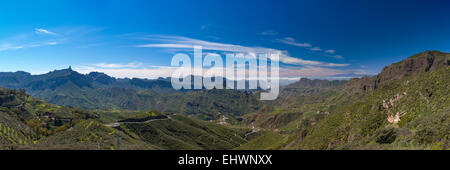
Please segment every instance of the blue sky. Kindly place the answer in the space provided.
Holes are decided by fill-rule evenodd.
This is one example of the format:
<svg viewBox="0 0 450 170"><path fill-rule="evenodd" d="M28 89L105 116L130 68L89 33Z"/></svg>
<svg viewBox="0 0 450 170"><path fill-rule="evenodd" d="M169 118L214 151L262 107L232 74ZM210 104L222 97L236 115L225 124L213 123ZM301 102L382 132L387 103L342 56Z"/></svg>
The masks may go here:
<svg viewBox="0 0 450 170"><path fill-rule="evenodd" d="M193 49L177 48L184 45L203 45L206 52L222 54L229 52L277 52L281 54L281 75L287 77L339 78L379 73L384 66L404 59L413 54L427 50L438 50L450 53L450 2L433 0L423 1L358 0L270 1L259 0L227 1L196 0L162 1L105 1L101 0L89 1L34 0L26 1L0 1L0 72L23 70L35 74L43 73L56 69L67 68L70 64L75 70L85 73L92 71L101 71L116 77L131 77L152 78L168 76L173 68L169 67L173 55L179 52L191 53ZM237 51L227 51L230 47Z"/></svg>

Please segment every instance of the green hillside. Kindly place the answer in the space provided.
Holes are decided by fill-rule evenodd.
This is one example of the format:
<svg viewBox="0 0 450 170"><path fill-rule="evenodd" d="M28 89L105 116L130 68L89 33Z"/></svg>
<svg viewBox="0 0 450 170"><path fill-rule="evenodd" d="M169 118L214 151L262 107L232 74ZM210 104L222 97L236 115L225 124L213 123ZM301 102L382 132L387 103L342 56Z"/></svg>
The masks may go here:
<svg viewBox="0 0 450 170"><path fill-rule="evenodd" d="M180 115L170 115L157 111L147 111L105 110L87 111L82 109L55 105L34 98L28 95L22 90L11 90L0 88L0 149L76 149L80 150L117 149L231 149L247 141L241 137L246 131L242 128L219 125L214 122L208 122Z"/></svg>
<svg viewBox="0 0 450 170"><path fill-rule="evenodd" d="M0 88L0 120L1 128L0 141L3 148L14 148L22 146L27 146L31 144L35 144L40 138L51 135L66 130L78 122L84 120L99 117L94 112L81 110L81 109L57 106L34 98L28 95L22 90L11 90Z"/></svg>
<svg viewBox="0 0 450 170"><path fill-rule="evenodd" d="M136 150L160 149L159 147L148 144L138 139L133 138L116 129L106 126L94 120L87 120L79 123L73 127L63 132L58 133L44 138L38 141L37 144L33 145L29 148L25 149L55 149L62 150L60 149L69 150L113 150L117 149ZM119 136L119 139L116 137Z"/></svg>
<svg viewBox="0 0 450 170"><path fill-rule="evenodd" d="M220 149L232 149L247 141L243 138L246 129L238 128L233 128L225 126L193 119L182 115L174 115L164 120L159 120L146 123L127 123L123 124L118 128L121 130L132 136L136 136L146 142L160 147L164 149L170 149L174 150L183 149L207 149L211 150Z"/></svg>
<svg viewBox="0 0 450 170"><path fill-rule="evenodd" d="M444 149L450 146L449 140L450 134L450 101L448 84L450 83L450 71L447 66L412 77L404 78L383 84L373 92L368 94L359 100L342 108L324 119L313 128L309 128L309 133L300 144L300 148L309 149L378 149L415 149L419 148L428 149Z"/></svg>
<svg viewBox="0 0 450 170"><path fill-rule="evenodd" d="M266 111L248 117L249 120L259 126L263 127L272 132L254 139L237 149L449 149L450 124L449 119L450 101L448 84L450 83L450 73L448 67L450 63L450 54L433 51L428 51L413 56L403 61L384 68L381 73L373 77L366 77L351 80L343 86L327 87L299 87L294 85L284 89L275 104ZM296 113L298 117L288 116ZM272 138L281 139L283 140L272 140Z"/></svg>
<svg viewBox="0 0 450 170"><path fill-rule="evenodd" d="M55 101L83 106L91 109L68 106L55 105L28 95L25 90L13 90L0 88L0 149L172 149L278 149L450 149L450 90L448 85L450 81L450 54L436 51L426 51L384 68L380 74L370 77L355 78L347 81L312 80L302 79L298 82L282 87L278 99L273 101L258 101L259 91L210 90L180 91L163 90L164 79L154 80L127 80L115 79L100 73L82 75L70 70L56 71L35 77L22 72L0 74L1 81L13 89L19 87L22 81L33 84L27 88L40 95L53 96Z"/></svg>

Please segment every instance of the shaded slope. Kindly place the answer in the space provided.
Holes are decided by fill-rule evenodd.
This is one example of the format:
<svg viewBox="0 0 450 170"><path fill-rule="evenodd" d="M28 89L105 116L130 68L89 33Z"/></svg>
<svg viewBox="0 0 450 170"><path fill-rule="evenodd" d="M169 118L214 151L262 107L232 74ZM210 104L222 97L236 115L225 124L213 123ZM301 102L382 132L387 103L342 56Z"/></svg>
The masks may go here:
<svg viewBox="0 0 450 170"><path fill-rule="evenodd" d="M87 120L79 123L72 128L65 131L42 139L38 141L36 145L33 145L31 149L52 149L83 150L108 150L121 149L132 150L137 149L141 150L156 149L160 149L152 145L146 143L138 139L135 139L113 128L107 127L100 123L94 120ZM119 143L117 143L117 135L120 135Z"/></svg>
<svg viewBox="0 0 450 170"><path fill-rule="evenodd" d="M242 137L245 131L241 129L236 129L216 124L193 119L182 115L173 115L170 119L160 120L150 122L141 124L142 123L126 123L121 125L119 129L131 136L137 136L146 142L160 147L164 149L174 149L178 150L191 149L231 149L240 145L246 142Z"/></svg>
<svg viewBox="0 0 450 170"><path fill-rule="evenodd" d="M241 137L246 131L242 129L219 125L215 123L203 121L180 115L169 115L156 111L141 112L133 111L123 111L117 110L112 112L104 110L95 111L87 111L77 108L58 106L30 97L23 91L11 90L0 88L0 149L63 149L100 150L109 149L232 149L247 141ZM119 126L107 126L113 122L120 122Z"/></svg>
<svg viewBox="0 0 450 170"><path fill-rule="evenodd" d="M301 115L296 119L282 123L273 122L272 126L267 126L272 132L255 139L240 148L247 149L268 149L272 148L283 149L445 149L449 147L450 126L449 117L450 90L448 86L450 79L450 74L448 67L450 60L450 54L433 51L428 51L413 56L403 61L385 67L379 75L352 80L344 86L331 90L313 90L309 88L298 88L288 89L289 93L280 95L280 99L289 109L282 107L269 110L263 113L271 116L256 124L263 125L270 120L275 120L296 110ZM281 139L274 143L265 143L271 135ZM309 96L304 92L311 92Z"/></svg>

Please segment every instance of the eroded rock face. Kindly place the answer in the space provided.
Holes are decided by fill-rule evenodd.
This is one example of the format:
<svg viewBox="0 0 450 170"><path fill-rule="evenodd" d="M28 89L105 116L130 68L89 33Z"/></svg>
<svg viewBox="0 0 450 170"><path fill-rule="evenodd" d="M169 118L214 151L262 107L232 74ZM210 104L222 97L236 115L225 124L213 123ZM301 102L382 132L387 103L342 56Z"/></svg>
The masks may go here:
<svg viewBox="0 0 450 170"><path fill-rule="evenodd" d="M393 124L397 124L400 120L401 117L406 114L406 111L401 111L403 112L397 112L396 114L392 114L392 113L389 115L387 119L388 121L389 122Z"/></svg>
<svg viewBox="0 0 450 170"><path fill-rule="evenodd" d="M416 75L421 73L430 71L442 66L448 66L450 62L450 54L437 51L425 51L425 52L414 55L405 60L391 65L384 68L381 73L375 76L371 77L363 76L365 77L352 79L348 82L346 86L348 91L355 92L368 92L372 91L376 89L383 83L390 80L395 80L410 76Z"/></svg>
<svg viewBox="0 0 450 170"><path fill-rule="evenodd" d="M387 101L383 100L382 107L387 110L386 114L388 115L387 120L389 122L393 124L397 124L400 120L400 118L406 114L406 111L397 112L394 114L392 110L393 107L395 107L396 103L406 95L407 95L407 92L402 93L404 94L397 94L394 98L390 99Z"/></svg>

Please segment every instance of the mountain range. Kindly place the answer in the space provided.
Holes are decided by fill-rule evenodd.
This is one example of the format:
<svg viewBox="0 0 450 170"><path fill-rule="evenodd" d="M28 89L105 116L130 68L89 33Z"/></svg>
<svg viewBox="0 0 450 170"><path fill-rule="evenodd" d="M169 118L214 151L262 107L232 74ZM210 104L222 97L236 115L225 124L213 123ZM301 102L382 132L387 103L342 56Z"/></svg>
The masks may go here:
<svg viewBox="0 0 450 170"><path fill-rule="evenodd" d="M139 110L141 111L154 109L166 112L177 113L183 113L189 115L194 115L206 120L215 119L221 114L241 115L258 109L259 103L251 92L241 92L233 90L181 90L177 91L172 88L170 78L161 78L153 80L133 78L134 79L117 79L109 76L103 73L94 72L87 74L81 74L69 68L67 69L57 70L41 75L32 75L26 72L0 73L0 86L12 89L25 89L30 95L57 105L82 107L83 109L130 110Z"/></svg>
<svg viewBox="0 0 450 170"><path fill-rule="evenodd" d="M34 75L24 72L16 72L0 73L0 131L0 146L4 149L448 149L450 145L450 104L449 89L450 73L448 67L450 63L450 54L437 51L426 51L385 67L378 75L344 80L312 80L304 78L294 83L281 87L278 99L271 101L259 101L260 90L182 90L178 91L173 89L169 79L117 79L102 73L81 74L71 69L57 70L41 75Z"/></svg>

